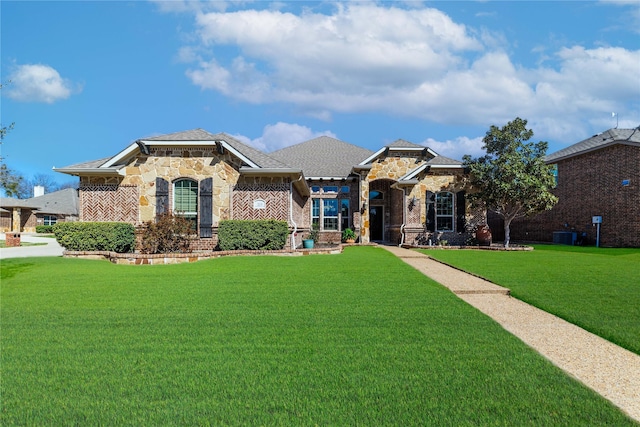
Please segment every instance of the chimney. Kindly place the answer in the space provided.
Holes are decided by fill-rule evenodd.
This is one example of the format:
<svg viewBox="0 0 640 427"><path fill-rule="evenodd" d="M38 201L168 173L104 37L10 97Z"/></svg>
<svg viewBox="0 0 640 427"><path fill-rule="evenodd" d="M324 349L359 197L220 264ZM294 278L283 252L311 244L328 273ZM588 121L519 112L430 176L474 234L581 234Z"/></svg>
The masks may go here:
<svg viewBox="0 0 640 427"><path fill-rule="evenodd" d="M36 187L35 185L33 191L34 197L38 197L44 195L45 193L45 189L43 186L37 185Z"/></svg>

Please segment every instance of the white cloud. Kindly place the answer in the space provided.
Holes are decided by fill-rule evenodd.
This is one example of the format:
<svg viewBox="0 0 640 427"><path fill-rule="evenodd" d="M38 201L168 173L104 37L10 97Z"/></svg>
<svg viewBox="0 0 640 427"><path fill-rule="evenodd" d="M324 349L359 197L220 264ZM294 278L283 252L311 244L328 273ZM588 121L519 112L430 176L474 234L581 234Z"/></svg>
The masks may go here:
<svg viewBox="0 0 640 427"><path fill-rule="evenodd" d="M14 71L9 77L11 84L7 86L7 96L18 101L29 102L42 102L51 104L59 100L66 99L75 91L74 86L68 79L63 79L55 69L47 65L39 64L29 64L17 66ZM77 91L81 90L78 86Z"/></svg>
<svg viewBox="0 0 640 427"><path fill-rule="evenodd" d="M336 135L329 131L317 132L313 132L310 128L296 124L279 122L275 124L265 126L262 136L252 139L243 135L232 135L236 138L245 143L265 152L270 152L293 145L324 135L336 138Z"/></svg>
<svg viewBox="0 0 640 427"><path fill-rule="evenodd" d="M428 138L420 144L430 148L439 154L457 160L461 160L464 155L468 154L475 158L486 154L482 148L483 144L482 137L471 138L464 136L458 137L453 140L440 141L430 138Z"/></svg>
<svg viewBox="0 0 640 427"><path fill-rule="evenodd" d="M532 67L526 67L512 60L508 39L499 32L482 28L471 28L456 22L439 10L414 4L414 9L401 9L401 2L388 7L382 3L336 3L332 14L323 14L307 9L298 15L275 10L244 10L233 12L200 12L195 15L199 43L180 55L192 64L186 73L193 83L204 89L215 90L229 97L251 103L285 103L293 105L302 113L329 121L333 113L380 112L450 125L501 125L517 116L525 117L543 139L558 138L573 140L591 127L604 112L627 110L628 115L639 116L638 110L628 111L630 103L635 106L640 96L640 51L616 47L589 48L577 45L545 53L545 61Z"/></svg>

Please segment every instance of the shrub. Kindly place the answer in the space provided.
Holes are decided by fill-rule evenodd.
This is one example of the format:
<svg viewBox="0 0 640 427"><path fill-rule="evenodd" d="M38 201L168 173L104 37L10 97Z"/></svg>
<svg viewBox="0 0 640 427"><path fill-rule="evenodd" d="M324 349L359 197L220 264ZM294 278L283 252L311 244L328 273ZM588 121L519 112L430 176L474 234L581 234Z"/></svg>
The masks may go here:
<svg viewBox="0 0 640 427"><path fill-rule="evenodd" d="M73 251L111 251L121 253L131 252L135 246L135 229L132 224L119 222L64 222L53 225L53 231L59 244L68 250Z"/></svg>
<svg viewBox="0 0 640 427"><path fill-rule="evenodd" d="M155 222L146 222L141 230L142 236L139 248L140 252L146 254L169 253L182 253L191 252L190 244L193 232L191 222L180 216L176 216L169 212L158 216Z"/></svg>
<svg viewBox="0 0 640 427"><path fill-rule="evenodd" d="M286 221L268 220L226 220L220 222L219 231L219 246L221 250L278 250L283 249L286 243L288 232L288 225Z"/></svg>
<svg viewBox="0 0 640 427"><path fill-rule="evenodd" d="M36 233L43 234L53 233L53 225L37 225L35 229L36 229Z"/></svg>

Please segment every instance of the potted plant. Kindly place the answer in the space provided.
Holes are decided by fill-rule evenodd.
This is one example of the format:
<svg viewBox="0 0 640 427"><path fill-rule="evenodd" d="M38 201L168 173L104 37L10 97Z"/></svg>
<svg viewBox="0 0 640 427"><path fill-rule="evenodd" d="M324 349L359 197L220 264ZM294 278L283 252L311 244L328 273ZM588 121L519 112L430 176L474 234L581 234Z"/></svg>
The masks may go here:
<svg viewBox="0 0 640 427"><path fill-rule="evenodd" d="M345 243L349 243L350 244L355 243L356 235L354 231L350 228L346 228L343 232L342 235L342 239Z"/></svg>
<svg viewBox="0 0 640 427"><path fill-rule="evenodd" d="M318 224L313 224L311 229L306 239L303 239L303 248L307 249L311 249L314 248L315 243L317 243L319 234L318 228Z"/></svg>

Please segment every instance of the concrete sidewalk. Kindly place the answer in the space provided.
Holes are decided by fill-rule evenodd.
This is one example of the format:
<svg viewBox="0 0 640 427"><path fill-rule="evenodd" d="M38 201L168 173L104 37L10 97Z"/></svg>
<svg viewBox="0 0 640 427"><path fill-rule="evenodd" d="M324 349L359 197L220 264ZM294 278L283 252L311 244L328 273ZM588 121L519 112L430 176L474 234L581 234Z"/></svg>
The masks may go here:
<svg viewBox="0 0 640 427"><path fill-rule="evenodd" d="M62 256L64 250L57 242L55 238L49 237L40 237L35 233L21 233L21 241L31 243L44 243L47 245L13 247L9 248L0 248L0 259L31 257L56 256ZM5 240L5 233L0 233L0 240Z"/></svg>
<svg viewBox="0 0 640 427"><path fill-rule="evenodd" d="M441 263L417 251L391 246L382 246L387 250L435 281L442 284L466 302L492 318L504 328L563 370L610 401L635 420L640 422L640 356L548 313L509 296L509 290Z"/></svg>

